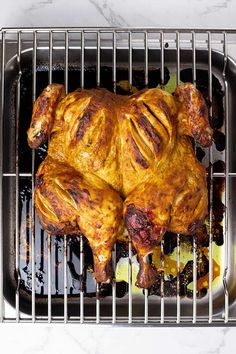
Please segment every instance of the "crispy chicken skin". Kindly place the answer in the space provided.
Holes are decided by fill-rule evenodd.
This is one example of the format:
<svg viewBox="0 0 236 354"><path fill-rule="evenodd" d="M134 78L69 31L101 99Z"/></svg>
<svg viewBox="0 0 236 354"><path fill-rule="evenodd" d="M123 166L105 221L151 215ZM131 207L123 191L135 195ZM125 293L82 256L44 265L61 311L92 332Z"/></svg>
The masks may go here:
<svg viewBox="0 0 236 354"><path fill-rule="evenodd" d="M186 83L178 86L175 91L175 96L180 104L180 108L178 112L178 119L179 123L178 128L179 133L194 137L203 147L207 147L211 145L212 139L212 130L209 125L208 118L208 110L205 102L203 97L199 91L192 85L188 83Z"/></svg>
<svg viewBox="0 0 236 354"><path fill-rule="evenodd" d="M42 226L49 234L66 234L77 235L80 233L86 235L92 249L94 258L94 271L95 277L98 282L110 282L113 277L113 272L111 264L111 252L119 231L122 227L122 214L123 204L119 195L104 181L92 174L81 174L69 166L57 162L48 156L40 166L36 176L35 203Z"/></svg>
<svg viewBox="0 0 236 354"><path fill-rule="evenodd" d="M207 213L207 190L205 169L196 159L189 136L193 137L204 147L210 146L212 139L212 130L209 124L207 106L199 91L188 82L177 87L174 96L159 89L149 89L141 91L129 97L122 97L111 93L104 89L78 90L65 96L63 86L55 84L49 85L39 97L35 104L30 128L28 132L28 143L33 148L37 148L46 138L50 137L47 157L36 174L35 204L39 218L44 229L50 234L84 234L88 239L94 255L95 277L98 282L110 282L113 275L111 264L111 250L118 237L124 230L123 220L138 256L140 268L136 283L139 287L148 288L155 282L158 270L148 263L148 255L152 253L155 246L159 244L165 232L169 231L188 235L194 233L203 223Z"/></svg>
<svg viewBox="0 0 236 354"><path fill-rule="evenodd" d="M27 133L28 135L28 143L31 148L36 148L46 141L50 133L53 126L54 120L54 116L56 108L60 100L65 96L64 85L54 84L46 87L41 94L34 104L32 117L30 127Z"/></svg>

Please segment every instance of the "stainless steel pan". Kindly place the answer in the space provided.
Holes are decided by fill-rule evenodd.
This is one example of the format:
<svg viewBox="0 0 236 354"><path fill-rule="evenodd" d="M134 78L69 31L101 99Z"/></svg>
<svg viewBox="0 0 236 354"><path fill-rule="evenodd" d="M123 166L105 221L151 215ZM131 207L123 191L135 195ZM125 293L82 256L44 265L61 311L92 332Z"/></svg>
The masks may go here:
<svg viewBox="0 0 236 354"><path fill-rule="evenodd" d="M0 262L0 317L2 321L103 323L167 325L214 324L235 324L236 279L235 225L236 175L235 123L236 107L235 97L236 77L236 31L206 30L140 29L91 28L41 29L1 29L1 37L1 215ZM208 99L212 102L216 79L223 91L222 100L224 108L221 131L226 137L225 148L218 151L215 145L205 151L204 165L208 166L219 160L225 163L225 171L217 172L209 167L210 222L209 229L209 272L207 276L209 284L206 295L200 298L197 283L198 250L195 237L187 242L181 235L176 235L175 253L177 274L175 295L167 296L165 289L166 275L162 274L159 296L149 295L147 290L139 294L133 287L132 270L136 266L130 243L125 256L127 260L127 284L113 283L110 289L99 289L87 268L89 261L89 249L83 237L72 240L68 235L63 238L49 237L40 228L32 201L34 186L34 176L38 165L45 155L46 147L32 153L26 144L26 130L29 124L33 103L43 87L52 82L64 82L67 92L79 87L105 86L117 92L117 83L127 79L129 87L136 86L164 85L168 75L175 73L177 84L186 70L190 70L193 82L197 84L203 74L207 76ZM226 208L223 217L223 245L215 246L212 224L214 203L214 185L219 179L223 180L225 187L221 197ZM192 261L192 297L182 296L180 267L187 245L188 255ZM216 259L221 267L219 275L214 281L214 268ZM165 266L165 240L161 245L161 263ZM120 248L118 244L112 253L115 267Z"/></svg>

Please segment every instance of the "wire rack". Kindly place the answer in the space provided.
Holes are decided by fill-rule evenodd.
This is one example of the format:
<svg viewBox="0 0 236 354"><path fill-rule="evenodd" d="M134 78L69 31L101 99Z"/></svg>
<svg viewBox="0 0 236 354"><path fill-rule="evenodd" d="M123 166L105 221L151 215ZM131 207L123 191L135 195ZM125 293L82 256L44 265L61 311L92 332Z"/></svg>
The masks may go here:
<svg viewBox="0 0 236 354"><path fill-rule="evenodd" d="M1 143L0 147L1 163L0 177L1 193L0 197L1 205L0 222L1 226L0 245L0 322L62 322L93 323L147 325L230 325L235 323L234 298L229 291L228 280L229 263L231 263L229 247L233 242L233 228L229 234L229 218L232 218L232 206L229 202L231 190L230 186L236 174L230 167L231 150L229 126L229 97L227 75L227 67L230 57L234 57L236 44L236 30L210 30L138 28L6 28L1 30ZM30 207L31 219L30 248L30 259L32 275L31 282L31 314L24 314L21 310L21 294L20 290L21 274L19 269L20 259L20 245L19 204L20 180L26 177L30 178L32 191L34 190L35 162L35 151L32 152L31 171L23 174L19 168L19 137L21 94L22 60L23 53L30 52L32 65L32 106L37 97L37 74L38 54L41 48L48 52L48 84L52 83L55 52L58 48L64 51L64 86L68 93L68 68L70 64L70 57L69 53L72 49L79 52L78 60L80 68L80 85L82 89L85 84L85 52L90 49L96 52L96 83L99 87L101 82L102 51L109 50L111 54L112 82L114 92L116 92L117 75L117 51L122 50L127 52L128 82L131 88L133 84L133 64L136 50L142 51L145 87L149 82L149 57L152 50L158 50L160 55L156 65L160 69L161 83L164 84L165 57L167 49L175 52L176 82L180 83L180 74L182 53L186 50L191 53L191 63L193 81L195 85L198 65L197 52L202 51L207 53L209 101L212 101L213 56L215 52L221 53L223 63L221 67L221 72L217 74L221 79L224 91L224 105L226 145L224 154L225 172L216 174L210 167L210 206L213 200L213 178L224 177L225 181L224 203L226 207L224 219L224 253L221 280L223 301L220 312L214 313L213 264L213 255L212 206L210 208L209 243L209 287L207 297L207 304L205 313L198 316L197 281L197 243L194 236L193 241L193 295L191 302L192 311L190 316L185 310L185 306L180 295L180 272L181 236L177 234L177 251L176 255L177 275L177 295L171 302L175 309L175 316L168 314L169 300L164 297L164 274L161 276L161 297L153 300L150 308L150 298L146 289L139 305L143 310L141 317L133 313L133 307L136 301L132 292L132 261L132 247L129 241L127 316L118 315L119 304L116 294L116 281L112 283L111 308L111 315L101 314L101 300L99 296L99 288L97 284L97 295L95 300L95 312L93 316L86 316L84 311L85 299L82 285L78 299L79 316L68 313L68 240L66 234L63 238L63 315L52 314L52 239L47 237L47 294L46 298L47 306L47 315L37 315L36 306L36 293L35 246L36 242L35 221L36 216L33 202ZM9 256L4 252L4 239L9 236L3 232L3 211L4 207L3 190L4 180L12 179L14 187L15 223L12 231L15 239L15 275L16 283L14 307L10 306L4 295L4 259ZM14 104L15 108L15 143L14 147L15 161L15 167L13 172L4 171L3 140L4 135L3 126L6 99L9 94L6 88L7 65L11 58L15 58L18 70ZM84 267L84 240L82 236L80 242L80 283L83 277ZM165 264L164 247L164 240L161 244L161 267ZM214 158L211 147L207 152L211 166ZM152 310L157 301L158 314L153 317ZM115 267L116 247L113 251L113 262ZM212 104L209 112L212 116Z"/></svg>

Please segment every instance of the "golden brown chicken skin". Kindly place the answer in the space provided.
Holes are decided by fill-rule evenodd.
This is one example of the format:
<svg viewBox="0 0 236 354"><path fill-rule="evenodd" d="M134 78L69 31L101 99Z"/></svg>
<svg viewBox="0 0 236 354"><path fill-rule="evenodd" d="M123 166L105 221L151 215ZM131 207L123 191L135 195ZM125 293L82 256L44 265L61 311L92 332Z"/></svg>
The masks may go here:
<svg viewBox="0 0 236 354"><path fill-rule="evenodd" d="M43 228L50 234L55 234L62 235L66 234L77 235L81 233L86 235L92 249L94 258L94 273L95 277L98 282L110 282L113 277L113 272L111 264L111 252L117 237L118 233L123 231L122 214L123 204L121 199L117 193L102 180L94 175L86 174L82 175L67 165L56 162L48 156L40 166L36 175L35 202L36 209Z"/></svg>
<svg viewBox="0 0 236 354"><path fill-rule="evenodd" d="M41 94L34 104L32 117L30 127L27 133L28 135L28 143L31 148L36 148L46 141L48 137L51 132L54 122L54 117L57 106L60 101L65 95L65 91L63 85L58 84L54 84L46 87Z"/></svg>
<svg viewBox="0 0 236 354"><path fill-rule="evenodd" d="M129 97L122 97L111 93L104 89L78 90L65 96L62 88L58 89L58 85L54 84L45 89L47 93L51 91L51 100L45 102L45 92L36 100L31 126L28 132L28 142L31 147L36 148L42 141L33 130L36 125L42 127L44 139L50 136L48 156L41 165L37 174L35 197L35 204L42 226L51 234L74 234L83 233L88 239L94 254L95 270L95 277L98 282L110 281L112 277L110 262L112 248L117 238L123 231L123 219L138 256L140 268L136 283L139 287L148 288L156 281L157 271L148 261L148 256L159 243L166 231L192 235L202 225L207 213L207 191L205 170L195 157L191 142L187 135L193 137L204 147L209 146L212 140L212 130L209 124L206 104L199 91L191 84L184 84L177 87L174 96L159 89L143 90ZM41 107L42 114L38 114L38 107Z"/></svg>
<svg viewBox="0 0 236 354"><path fill-rule="evenodd" d="M189 235L194 233L198 227L202 225L207 214L207 189L204 169L196 159L191 146L185 137L181 137L169 160L164 163L160 163L158 167L158 173L153 175L146 179L145 183L141 184L133 191L128 196L125 201L125 207L124 212L126 225L131 236L134 247L138 254L140 265L140 270L137 279L137 285L144 288L149 288L155 280L156 273L152 266L148 264L148 256L160 242L165 232L167 231Z"/></svg>
<svg viewBox="0 0 236 354"><path fill-rule="evenodd" d="M186 135L195 137L197 141L205 147L210 145L212 141L212 130L209 124L206 104L199 91L191 84L184 84L177 87L174 97L163 91L152 89L135 95L134 109L136 113L134 114L140 122L137 131L141 140L135 139L140 153L149 147L149 155L145 155L148 166L142 182L128 195L124 203L124 215L126 225L139 258L140 268L136 283L138 287L149 288L156 280L156 271L148 262L148 256L159 243L166 231L189 235L194 233L204 221L207 214L208 195L206 181L205 169L196 159L191 142ZM142 164L136 161L135 170L140 169ZM141 126L140 117L143 117Z"/></svg>
<svg viewBox="0 0 236 354"><path fill-rule="evenodd" d="M208 118L208 109L204 99L200 92L191 84L187 83L177 86L175 92L175 96L179 102L178 119L178 130L179 134L184 135L192 136L197 142L204 147L210 146L212 141L212 130L209 125Z"/></svg>

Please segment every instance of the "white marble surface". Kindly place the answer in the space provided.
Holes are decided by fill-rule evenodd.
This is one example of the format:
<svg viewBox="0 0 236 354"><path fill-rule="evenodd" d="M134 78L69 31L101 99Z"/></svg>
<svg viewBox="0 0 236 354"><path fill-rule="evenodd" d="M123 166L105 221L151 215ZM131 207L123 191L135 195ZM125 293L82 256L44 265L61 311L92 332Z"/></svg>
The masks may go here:
<svg viewBox="0 0 236 354"><path fill-rule="evenodd" d="M93 25L108 26L149 26L192 27L227 27L232 28L236 26L236 20L235 16L236 6L235 0L180 0L177 2L173 0L82 0L43 0L39 1L29 0L0 0L1 7L0 16L0 26L7 26L89 26Z"/></svg>
<svg viewBox="0 0 236 354"><path fill-rule="evenodd" d="M24 325L15 325L4 324L0 329L0 346L5 349L0 353L35 354L63 354L68 353L91 354L134 354L154 353L191 354L233 354L235 351L235 329L225 328L134 328L103 327L97 328L93 326L82 327L78 325Z"/></svg>
<svg viewBox="0 0 236 354"><path fill-rule="evenodd" d="M19 325L5 324L0 326L0 353L30 354L79 353L93 354L154 353L173 353L177 354L194 353L198 354L207 353L212 354L216 353L233 354L235 347L236 328L135 328L105 327L70 325ZM236 0L181 0L177 1L171 0L158 1L154 0L70 0L42 0L38 1L28 0L0 0L0 27L21 26L138 26L180 27L229 28L236 28Z"/></svg>

